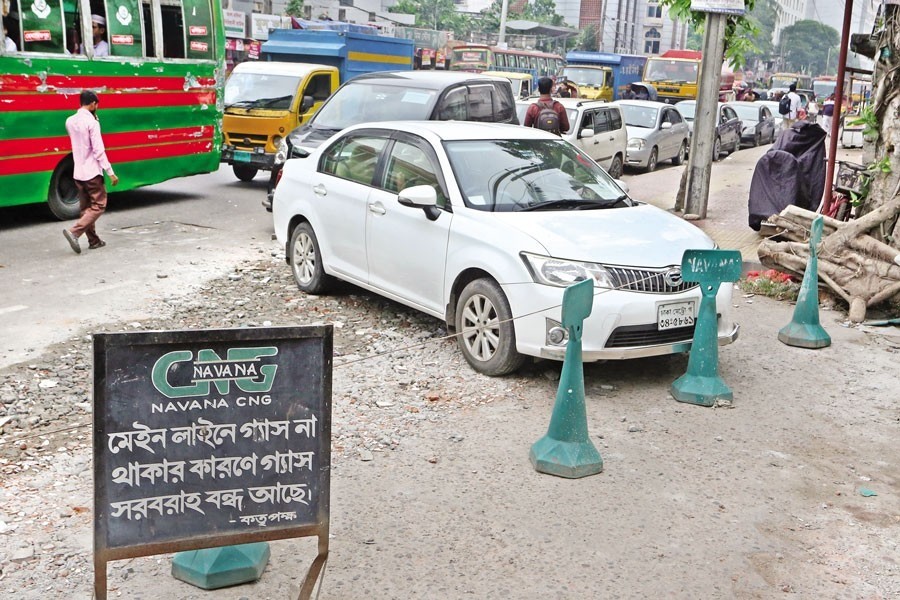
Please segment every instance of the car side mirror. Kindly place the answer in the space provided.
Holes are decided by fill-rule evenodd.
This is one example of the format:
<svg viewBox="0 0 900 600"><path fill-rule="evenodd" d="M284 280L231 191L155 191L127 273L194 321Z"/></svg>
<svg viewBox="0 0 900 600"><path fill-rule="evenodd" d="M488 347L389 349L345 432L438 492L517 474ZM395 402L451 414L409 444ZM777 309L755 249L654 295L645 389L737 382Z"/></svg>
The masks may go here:
<svg viewBox="0 0 900 600"><path fill-rule="evenodd" d="M661 123L660 129L662 129L663 130L672 128L672 123L668 121Z"/></svg>
<svg viewBox="0 0 900 600"><path fill-rule="evenodd" d="M581 138L590 138L594 136L595 135L593 129L587 128L585 128L580 131L579 136Z"/></svg>
<svg viewBox="0 0 900 600"><path fill-rule="evenodd" d="M310 95L304 95L302 98L300 110L301 114L306 112L313 107L314 103L314 98Z"/></svg>
<svg viewBox="0 0 900 600"><path fill-rule="evenodd" d="M440 214L440 210L437 206L437 194L434 188L428 185L418 185L401 190L398 195L398 202L404 206L423 209L428 219L432 221L436 220Z"/></svg>
<svg viewBox="0 0 900 600"><path fill-rule="evenodd" d="M308 149L298 146L292 146L290 153L291 158L306 158L310 155L310 151Z"/></svg>

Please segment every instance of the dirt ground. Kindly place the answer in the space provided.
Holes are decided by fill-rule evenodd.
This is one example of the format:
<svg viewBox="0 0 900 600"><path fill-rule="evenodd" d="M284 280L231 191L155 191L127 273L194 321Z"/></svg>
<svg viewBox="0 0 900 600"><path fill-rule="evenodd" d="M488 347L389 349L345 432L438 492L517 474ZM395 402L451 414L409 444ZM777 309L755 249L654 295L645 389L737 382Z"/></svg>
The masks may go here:
<svg viewBox="0 0 900 600"><path fill-rule="evenodd" d="M491 379L473 374L438 321L352 288L327 298L304 297L291 284L284 263L272 261L244 268L240 277L221 278L181 304L170 301L139 323L112 323L104 330L334 323L335 331L330 553L319 595L321 599L608 598L796 598L900 599L900 500L898 358L900 335L897 328L848 327L841 310L821 310L822 322L834 341L827 349L807 350L785 346L775 336L792 317L792 305L735 291L736 317L742 327L739 341L720 350L720 373L735 394L732 404L710 409L676 402L667 391L688 364L684 356L586 365L585 379L588 428L605 464L601 474L572 481L535 472L528 460L529 447L547 431L561 365L542 361L509 378ZM90 599L92 580L92 497L90 431L90 345L87 330L35 361L0 371L0 393L8 416L0 440L0 597ZM274 542L268 567L259 582L207 593L170 577L170 555L113 562L109 570L110 598L271 599L296 597L305 570L315 554L313 539ZM353 359L407 347L374 360Z"/></svg>

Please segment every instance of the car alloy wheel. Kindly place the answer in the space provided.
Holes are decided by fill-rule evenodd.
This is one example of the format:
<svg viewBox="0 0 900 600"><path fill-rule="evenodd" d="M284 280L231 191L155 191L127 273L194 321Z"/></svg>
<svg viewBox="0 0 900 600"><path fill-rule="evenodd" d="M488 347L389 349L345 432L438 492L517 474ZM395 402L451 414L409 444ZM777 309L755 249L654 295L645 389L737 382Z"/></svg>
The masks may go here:
<svg viewBox="0 0 900 600"><path fill-rule="evenodd" d="M721 151L721 141L719 137L716 137L713 148L712 159L713 161L717 161L720 159Z"/></svg>
<svg viewBox="0 0 900 600"><path fill-rule="evenodd" d="M525 358L515 350L515 330L508 301L497 283L490 279L478 279L467 284L460 294L457 306L455 322L459 347L467 361L476 371L489 376L505 375L514 371L523 364Z"/></svg>
<svg viewBox="0 0 900 600"><path fill-rule="evenodd" d="M299 224L293 232L289 246L291 268L295 280L302 291L312 294L320 294L326 292L332 285L333 279L324 272L317 238L310 224L305 222Z"/></svg>
<svg viewBox="0 0 900 600"><path fill-rule="evenodd" d="M655 146L651 151L646 168L646 172L652 172L656 170L658 159L658 151Z"/></svg>
<svg viewBox="0 0 900 600"><path fill-rule="evenodd" d="M687 151L687 141L682 141L678 153L672 160L672 164L676 165L680 165L684 163L686 157Z"/></svg>

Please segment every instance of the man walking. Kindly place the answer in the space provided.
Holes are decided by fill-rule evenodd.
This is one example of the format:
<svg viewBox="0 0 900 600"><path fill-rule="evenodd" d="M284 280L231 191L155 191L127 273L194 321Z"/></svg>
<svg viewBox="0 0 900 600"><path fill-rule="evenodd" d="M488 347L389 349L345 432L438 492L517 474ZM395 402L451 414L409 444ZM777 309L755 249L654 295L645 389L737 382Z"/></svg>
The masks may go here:
<svg viewBox="0 0 900 600"><path fill-rule="evenodd" d="M119 179L114 173L106 154L96 113L99 103L97 93L86 90L80 94L80 109L66 121L66 128L71 141L74 163L74 172L73 177L79 194L80 210L80 218L72 228L62 231L74 252L81 254L81 249L78 239L82 234L87 234L89 249L98 249L106 245L96 233L95 224L106 208L107 194L103 174L104 170L109 176L113 186L117 185Z"/></svg>
<svg viewBox="0 0 900 600"><path fill-rule="evenodd" d="M554 80L548 77L541 77L538 81L538 90L541 97L527 109L523 125L527 127L532 127L547 130L558 135L562 132L568 131L570 125L565 107L550 96Z"/></svg>
<svg viewBox="0 0 900 600"><path fill-rule="evenodd" d="M789 129L798 119L798 112L801 107L801 101L800 97L796 92L796 83L791 83L789 86L789 90L785 97L789 100L789 110L786 114L782 113L784 117L783 120L783 129Z"/></svg>

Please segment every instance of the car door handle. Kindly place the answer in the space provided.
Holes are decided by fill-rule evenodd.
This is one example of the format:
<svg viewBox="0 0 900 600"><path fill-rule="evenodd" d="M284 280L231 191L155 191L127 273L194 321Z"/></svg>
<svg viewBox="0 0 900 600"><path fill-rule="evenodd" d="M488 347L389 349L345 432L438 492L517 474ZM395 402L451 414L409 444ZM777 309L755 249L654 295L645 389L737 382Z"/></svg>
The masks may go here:
<svg viewBox="0 0 900 600"><path fill-rule="evenodd" d="M324 185L320 184L316 184L313 189L314 193L318 196L327 196L327 191Z"/></svg>
<svg viewBox="0 0 900 600"><path fill-rule="evenodd" d="M375 214L379 214L381 215L386 214L386 210L380 202L372 203L368 204L369 211Z"/></svg>

